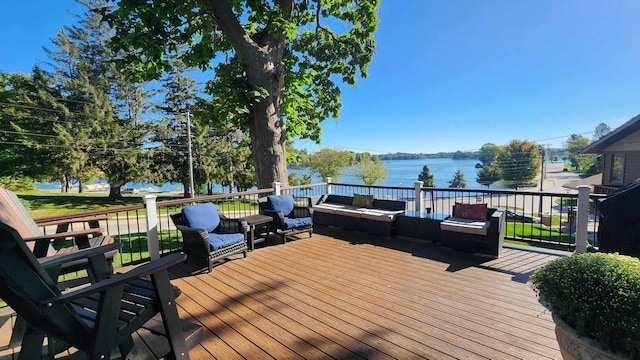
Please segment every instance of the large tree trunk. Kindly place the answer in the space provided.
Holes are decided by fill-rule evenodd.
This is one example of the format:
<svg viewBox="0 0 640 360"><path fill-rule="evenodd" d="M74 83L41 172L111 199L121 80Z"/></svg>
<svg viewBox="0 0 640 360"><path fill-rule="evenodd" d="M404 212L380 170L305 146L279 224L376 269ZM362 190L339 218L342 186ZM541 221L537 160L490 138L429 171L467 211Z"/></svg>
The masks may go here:
<svg viewBox="0 0 640 360"><path fill-rule="evenodd" d="M250 38L243 28L232 10L230 1L217 0L208 2L218 25L237 52L245 68L249 85L254 89L265 88L269 95L254 105L251 111L250 128L255 169L259 189L271 187L273 182L278 181L284 186L288 186L285 146L286 135L282 111L282 96L284 84L283 56L285 37L274 38L269 32L262 33L254 39ZM292 12L293 0L275 0L285 17L290 17Z"/></svg>
<svg viewBox="0 0 640 360"><path fill-rule="evenodd" d="M249 84L257 88L261 87L267 90L269 94L266 98L255 104L251 112L251 129L252 150L259 189L272 187L273 182L279 182L284 186L288 186L286 155L285 144L286 140L285 125L283 119L282 108L283 82L284 76L281 71L277 71L275 64L281 64L282 54L273 50L270 54L259 56L261 62L254 60L248 63L254 66L248 67L247 72Z"/></svg>
<svg viewBox="0 0 640 360"><path fill-rule="evenodd" d="M109 198L114 199L123 199L123 197L121 193L121 186L125 184L119 184L113 185L115 184L110 184Z"/></svg>

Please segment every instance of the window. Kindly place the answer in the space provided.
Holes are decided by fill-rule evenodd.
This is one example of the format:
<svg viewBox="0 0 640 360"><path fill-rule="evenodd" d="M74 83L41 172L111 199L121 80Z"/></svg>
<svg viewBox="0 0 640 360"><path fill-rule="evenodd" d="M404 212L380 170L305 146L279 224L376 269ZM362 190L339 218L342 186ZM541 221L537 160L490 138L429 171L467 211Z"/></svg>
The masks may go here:
<svg viewBox="0 0 640 360"><path fill-rule="evenodd" d="M611 159L611 164L610 183L617 185L622 185L624 177L624 157L625 159L624 153L613 153Z"/></svg>

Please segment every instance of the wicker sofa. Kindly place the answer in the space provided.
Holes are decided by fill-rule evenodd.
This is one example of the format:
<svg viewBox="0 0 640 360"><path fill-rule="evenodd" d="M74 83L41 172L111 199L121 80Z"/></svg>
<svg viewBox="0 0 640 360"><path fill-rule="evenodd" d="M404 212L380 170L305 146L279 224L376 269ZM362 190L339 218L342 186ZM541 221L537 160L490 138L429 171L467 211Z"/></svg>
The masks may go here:
<svg viewBox="0 0 640 360"><path fill-rule="evenodd" d="M504 229L506 218L506 214L502 209L488 208L484 208L486 212L482 218L470 218L461 214L454 205L453 210L454 216L446 219L440 224L441 234L441 245L450 248L461 251L487 255L498 257L502 248L504 240ZM465 204L456 204L459 206L469 206Z"/></svg>
<svg viewBox="0 0 640 360"><path fill-rule="evenodd" d="M357 200L361 195L357 194L353 196L334 195L324 195L317 204L313 205L314 213L314 224L336 227L354 231L359 231L382 236L393 236L394 232L396 215L404 213L406 206L406 201L393 200L373 199L372 195L367 198L371 200L370 204L359 204Z"/></svg>

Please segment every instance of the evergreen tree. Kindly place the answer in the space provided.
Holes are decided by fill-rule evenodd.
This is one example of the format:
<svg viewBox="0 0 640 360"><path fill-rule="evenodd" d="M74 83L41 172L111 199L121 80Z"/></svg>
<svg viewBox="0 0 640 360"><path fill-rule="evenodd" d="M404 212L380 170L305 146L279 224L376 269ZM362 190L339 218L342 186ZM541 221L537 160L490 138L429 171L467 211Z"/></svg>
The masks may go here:
<svg viewBox="0 0 640 360"><path fill-rule="evenodd" d="M453 180L448 181L449 185L449 188L466 188L467 186L464 174L459 168L454 175L452 179Z"/></svg>
<svg viewBox="0 0 640 360"><path fill-rule="evenodd" d="M477 178L476 180L479 184L487 186L488 189L492 184L500 180L501 176L499 170L495 167L486 165L478 169L477 174Z"/></svg>
<svg viewBox="0 0 640 360"><path fill-rule="evenodd" d="M154 129L152 141L160 145L150 150L150 156L153 160L151 165L153 182L158 183L170 182L183 184L185 198L190 196L189 143L187 136L187 116L189 116L190 132L191 136L192 168L194 180L194 192L198 194L210 179L210 175L215 171L210 167L214 165L213 158L218 144L210 135L210 126L202 126L195 112L198 92L201 92L194 79L186 75L187 68L178 58L173 58L170 63L171 67L165 74L162 80L162 93L164 97L162 104L159 110L165 114Z"/></svg>
<svg viewBox="0 0 640 360"><path fill-rule="evenodd" d="M427 164L425 164L422 169L422 171L418 176L418 180L423 182L423 186L428 187L435 187L435 183L434 176L430 171L430 170Z"/></svg>
<svg viewBox="0 0 640 360"><path fill-rule="evenodd" d="M50 118L51 112L41 110L38 100L35 74L28 76L21 73L12 73L8 74L0 72L0 182L4 187L12 189L29 189L33 184L33 179L45 180L44 171L48 170L49 148L47 144L51 139L51 125Z"/></svg>
<svg viewBox="0 0 640 360"><path fill-rule="evenodd" d="M107 44L112 31L102 20L102 16L96 10L106 6L102 0L79 0L87 9L77 25L62 28L53 40L55 50L47 50L53 72L55 87L60 89L61 98L57 99L55 106L64 116L63 121L56 123L54 130L63 149L67 150L62 168L71 176L78 179L82 189L82 183L96 173L96 167L110 183L110 198L121 198L120 187L130 181L143 181L147 174L147 157L142 151L144 141L149 132L147 125L142 121L142 114L148 110L148 93L142 83L130 83L116 70L113 62L115 55Z"/></svg>

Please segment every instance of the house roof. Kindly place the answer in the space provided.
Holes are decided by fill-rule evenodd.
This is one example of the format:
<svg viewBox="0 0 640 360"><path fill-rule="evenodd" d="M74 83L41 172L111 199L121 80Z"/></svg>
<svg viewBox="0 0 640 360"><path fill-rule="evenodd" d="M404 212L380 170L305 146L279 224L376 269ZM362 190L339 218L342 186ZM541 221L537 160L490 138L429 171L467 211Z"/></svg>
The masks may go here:
<svg viewBox="0 0 640 360"><path fill-rule="evenodd" d="M573 189L577 189L578 186L583 185L587 185L591 187L592 191L593 191L595 185L601 185L602 183L602 173L597 173L599 174L594 175L567 183L563 185L562 186L566 188Z"/></svg>
<svg viewBox="0 0 640 360"><path fill-rule="evenodd" d="M606 148L618 142L636 132L640 130L640 115L637 115L605 136L594 142L581 151L584 153L600 153Z"/></svg>

